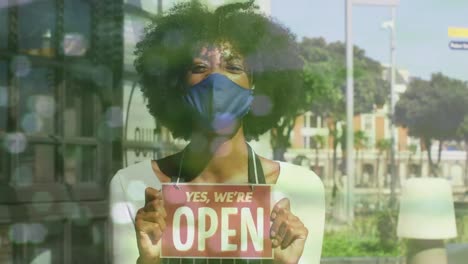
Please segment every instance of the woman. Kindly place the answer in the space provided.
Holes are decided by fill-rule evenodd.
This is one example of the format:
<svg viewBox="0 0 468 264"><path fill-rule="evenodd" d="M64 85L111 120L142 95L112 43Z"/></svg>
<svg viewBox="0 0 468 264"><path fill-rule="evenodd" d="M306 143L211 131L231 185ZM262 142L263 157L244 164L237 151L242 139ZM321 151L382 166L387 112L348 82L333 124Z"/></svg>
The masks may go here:
<svg viewBox="0 0 468 264"><path fill-rule="evenodd" d="M296 97L302 96L301 61L294 37L287 29L275 22L255 12L254 2L224 5L213 12L194 0L190 3L177 5L165 16L157 18L147 30L143 39L137 46L135 66L141 77L142 92L147 99L149 112L171 131L174 137L190 141L186 148L178 153L159 160L142 162L120 170L111 181L111 207L114 263L319 263L324 223L324 196L322 183L314 173L298 166L266 159L255 154L246 141L256 138L276 125L283 116L296 110ZM164 205L162 201L161 184L170 182L203 183L227 183L272 184L273 188L270 237L274 252L273 260L206 260L160 259L161 236L166 226Z"/></svg>

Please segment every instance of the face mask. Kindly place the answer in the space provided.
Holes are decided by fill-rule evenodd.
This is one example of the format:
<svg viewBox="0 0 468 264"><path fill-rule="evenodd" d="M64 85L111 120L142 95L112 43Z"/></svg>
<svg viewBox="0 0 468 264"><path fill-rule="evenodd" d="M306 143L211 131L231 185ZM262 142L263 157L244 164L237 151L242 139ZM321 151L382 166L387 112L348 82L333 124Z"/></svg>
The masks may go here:
<svg viewBox="0 0 468 264"><path fill-rule="evenodd" d="M188 92L182 97L185 101L196 113L196 120L201 129L205 130L205 132L226 135L234 135L240 125L241 118L248 113L253 99L253 90L244 88L240 86L222 74L215 73L210 75L205 79L197 84L189 88Z"/></svg>

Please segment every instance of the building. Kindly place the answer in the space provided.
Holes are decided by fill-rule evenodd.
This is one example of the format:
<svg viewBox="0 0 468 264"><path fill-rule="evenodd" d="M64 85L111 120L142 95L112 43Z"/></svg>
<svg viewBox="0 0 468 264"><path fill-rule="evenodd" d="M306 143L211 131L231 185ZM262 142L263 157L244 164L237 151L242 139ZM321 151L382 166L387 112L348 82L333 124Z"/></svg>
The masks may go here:
<svg viewBox="0 0 468 264"><path fill-rule="evenodd" d="M107 190L110 179L118 169L143 159L156 158L177 150L185 142L174 142L166 129L162 127L147 113L145 103L138 88L136 72L133 68L133 48L152 16L166 10L178 0L42 0L38 1L0 1L0 247L0 263L109 263L108 214ZM268 13L270 9L270 0L260 0L261 11ZM208 1L213 7L225 1Z"/></svg>

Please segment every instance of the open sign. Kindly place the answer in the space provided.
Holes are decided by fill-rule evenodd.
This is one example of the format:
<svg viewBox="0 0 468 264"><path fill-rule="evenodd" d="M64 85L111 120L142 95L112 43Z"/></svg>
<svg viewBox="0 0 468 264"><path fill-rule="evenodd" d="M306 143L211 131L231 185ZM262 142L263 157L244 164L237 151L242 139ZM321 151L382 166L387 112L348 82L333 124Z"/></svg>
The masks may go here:
<svg viewBox="0 0 468 264"><path fill-rule="evenodd" d="M183 184L174 185L170 184L163 184L162 190L167 214L166 221L167 226L162 237L161 257L169 258L173 257L180 258L272 258L272 246L269 238L270 222L270 201L271 185L257 185L253 188L248 185Z"/></svg>

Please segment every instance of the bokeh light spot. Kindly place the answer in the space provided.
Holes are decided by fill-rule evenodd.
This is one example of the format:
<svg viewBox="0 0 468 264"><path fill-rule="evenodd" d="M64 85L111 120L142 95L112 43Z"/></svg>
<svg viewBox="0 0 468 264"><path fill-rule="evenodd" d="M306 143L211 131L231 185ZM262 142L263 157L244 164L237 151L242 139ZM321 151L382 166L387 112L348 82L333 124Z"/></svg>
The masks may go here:
<svg viewBox="0 0 468 264"><path fill-rule="evenodd" d="M87 40L82 34L78 33L67 33L64 37L63 47L64 51L64 54L68 56L83 56L86 52L88 48Z"/></svg>
<svg viewBox="0 0 468 264"><path fill-rule="evenodd" d="M105 116L106 116L106 122L108 125L108 126L113 128L117 127L121 127L123 124L123 116L121 108L119 107L114 106L107 109Z"/></svg>
<svg viewBox="0 0 468 264"><path fill-rule="evenodd" d="M35 113L36 111L39 116L46 118L51 118L54 116L55 108L55 102L53 97L51 96L36 96L36 98L34 107Z"/></svg>
<svg viewBox="0 0 468 264"><path fill-rule="evenodd" d="M270 114L272 109L272 103L269 97L264 95L259 95L254 97L251 108L252 113L257 116L264 116Z"/></svg>
<svg viewBox="0 0 468 264"><path fill-rule="evenodd" d="M4 146L7 151L13 154L17 154L23 152L26 148L27 144L27 140L24 134L22 133L16 132L18 133L11 133L7 134L4 140Z"/></svg>
<svg viewBox="0 0 468 264"><path fill-rule="evenodd" d="M23 130L27 133L36 133L41 131L43 126L43 123L41 118L37 114L33 113L26 113L28 114L24 115L21 121L21 126Z"/></svg>
<svg viewBox="0 0 468 264"><path fill-rule="evenodd" d="M12 60L11 65L11 69L14 74L18 77L24 77L28 75L30 73L31 69L31 63L29 59L25 56L17 56Z"/></svg>

